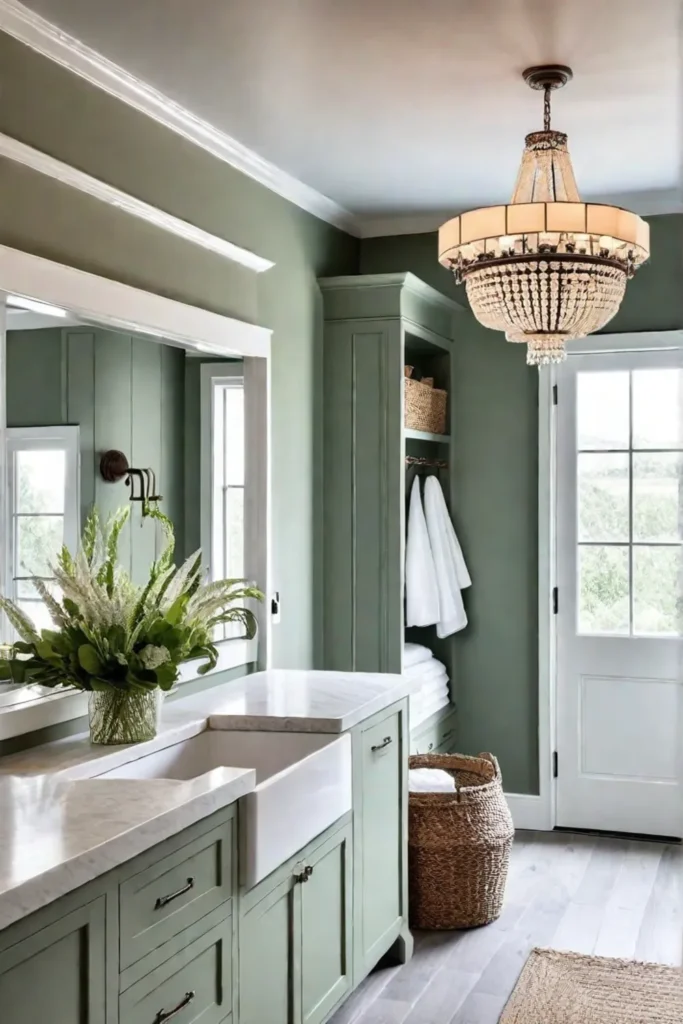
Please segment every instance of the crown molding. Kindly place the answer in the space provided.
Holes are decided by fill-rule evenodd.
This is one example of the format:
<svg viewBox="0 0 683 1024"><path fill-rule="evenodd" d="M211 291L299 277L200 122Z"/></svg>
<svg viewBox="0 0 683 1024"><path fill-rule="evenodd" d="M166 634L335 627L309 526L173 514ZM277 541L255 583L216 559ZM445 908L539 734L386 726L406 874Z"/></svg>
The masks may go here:
<svg viewBox="0 0 683 1024"><path fill-rule="evenodd" d="M467 207L440 212L432 212L420 214L400 214L385 216L366 216L360 222L361 231L360 238L366 238L435 232L447 220L465 211ZM680 189L662 189L605 196L588 197L585 201L622 207L644 217L676 213L683 213L683 194Z"/></svg>
<svg viewBox="0 0 683 1024"><path fill-rule="evenodd" d="M446 220L462 211L457 209L436 213L421 213L386 215L356 215L281 169L246 146L193 113L15 0L0 0L0 30L59 64L173 131L300 208L353 236L363 238L433 232ZM589 197L589 201L610 203L630 209L642 216L683 212L683 198L680 189L663 189L605 197Z"/></svg>
<svg viewBox="0 0 683 1024"><path fill-rule="evenodd" d="M27 167L32 170L86 193L97 199L166 231L258 273L268 270L274 265L272 261L266 259L163 211L11 137L0 133L0 156Z"/></svg>
<svg viewBox="0 0 683 1024"><path fill-rule="evenodd" d="M360 236L360 227L356 217L337 203L277 167L238 141L186 109L15 0L0 0L0 31L4 32L162 124L287 200L322 220L355 236Z"/></svg>

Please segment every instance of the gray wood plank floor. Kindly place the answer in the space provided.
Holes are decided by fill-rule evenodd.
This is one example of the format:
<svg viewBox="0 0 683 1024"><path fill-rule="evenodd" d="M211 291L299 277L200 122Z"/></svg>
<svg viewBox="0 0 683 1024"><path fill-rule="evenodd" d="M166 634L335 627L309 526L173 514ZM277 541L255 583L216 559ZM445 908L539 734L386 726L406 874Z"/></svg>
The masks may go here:
<svg viewBox="0 0 683 1024"><path fill-rule="evenodd" d="M462 932L417 934L414 958L407 966L377 968L332 1019L331 1024L496 1024L531 948L541 946L679 965L683 962L683 847L673 845L555 833L518 832L514 845L504 911L499 921L484 928Z"/></svg>

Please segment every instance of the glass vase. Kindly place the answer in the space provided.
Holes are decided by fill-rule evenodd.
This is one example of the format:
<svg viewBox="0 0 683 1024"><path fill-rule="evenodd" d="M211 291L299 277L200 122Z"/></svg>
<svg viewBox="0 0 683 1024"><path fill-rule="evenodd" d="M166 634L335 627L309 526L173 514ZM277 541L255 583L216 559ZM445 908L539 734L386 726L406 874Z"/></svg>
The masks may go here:
<svg viewBox="0 0 683 1024"><path fill-rule="evenodd" d="M156 736L158 727L161 701L161 691L157 689L146 692L123 691L111 686L105 690L89 692L89 722L91 743L106 745L128 744L148 741Z"/></svg>

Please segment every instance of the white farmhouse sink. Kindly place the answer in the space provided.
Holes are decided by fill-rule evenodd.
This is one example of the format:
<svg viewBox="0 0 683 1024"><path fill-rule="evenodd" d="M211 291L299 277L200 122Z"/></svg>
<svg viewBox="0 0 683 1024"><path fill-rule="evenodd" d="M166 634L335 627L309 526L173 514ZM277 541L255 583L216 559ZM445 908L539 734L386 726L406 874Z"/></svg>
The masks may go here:
<svg viewBox="0 0 683 1024"><path fill-rule="evenodd" d="M304 733L208 730L192 738L139 758L98 776L111 779L163 779L190 780L221 766L256 769L256 788L242 799L245 812L240 819L240 871L242 883L249 888L266 876L351 808L351 744L349 735L335 736Z"/></svg>

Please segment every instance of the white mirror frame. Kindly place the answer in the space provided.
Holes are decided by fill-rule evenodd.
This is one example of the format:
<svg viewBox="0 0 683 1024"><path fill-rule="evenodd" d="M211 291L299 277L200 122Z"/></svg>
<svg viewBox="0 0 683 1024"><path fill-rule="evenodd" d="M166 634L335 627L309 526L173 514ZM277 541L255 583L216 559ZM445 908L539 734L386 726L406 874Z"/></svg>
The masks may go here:
<svg viewBox="0 0 683 1024"><path fill-rule="evenodd" d="M147 336L162 343L173 344L198 354L243 359L245 395L245 446L249 454L245 483L251 494L250 514L245 519L245 574L258 582L267 599L257 610L259 629L256 641L228 640L220 642L217 672L256 662L260 670L271 666L271 621L269 596L273 591L271 572L270 426L270 366L271 330L221 315L0 245L0 482L6 480L6 296L11 295L39 301L68 310L80 321ZM12 696L12 702L0 706L0 740L78 718L87 712L87 695L69 690L34 697L28 690ZM5 502L0 502L0 556L4 560L7 519ZM190 664L181 671L181 682L197 677ZM0 579L4 579L5 565L0 565Z"/></svg>

